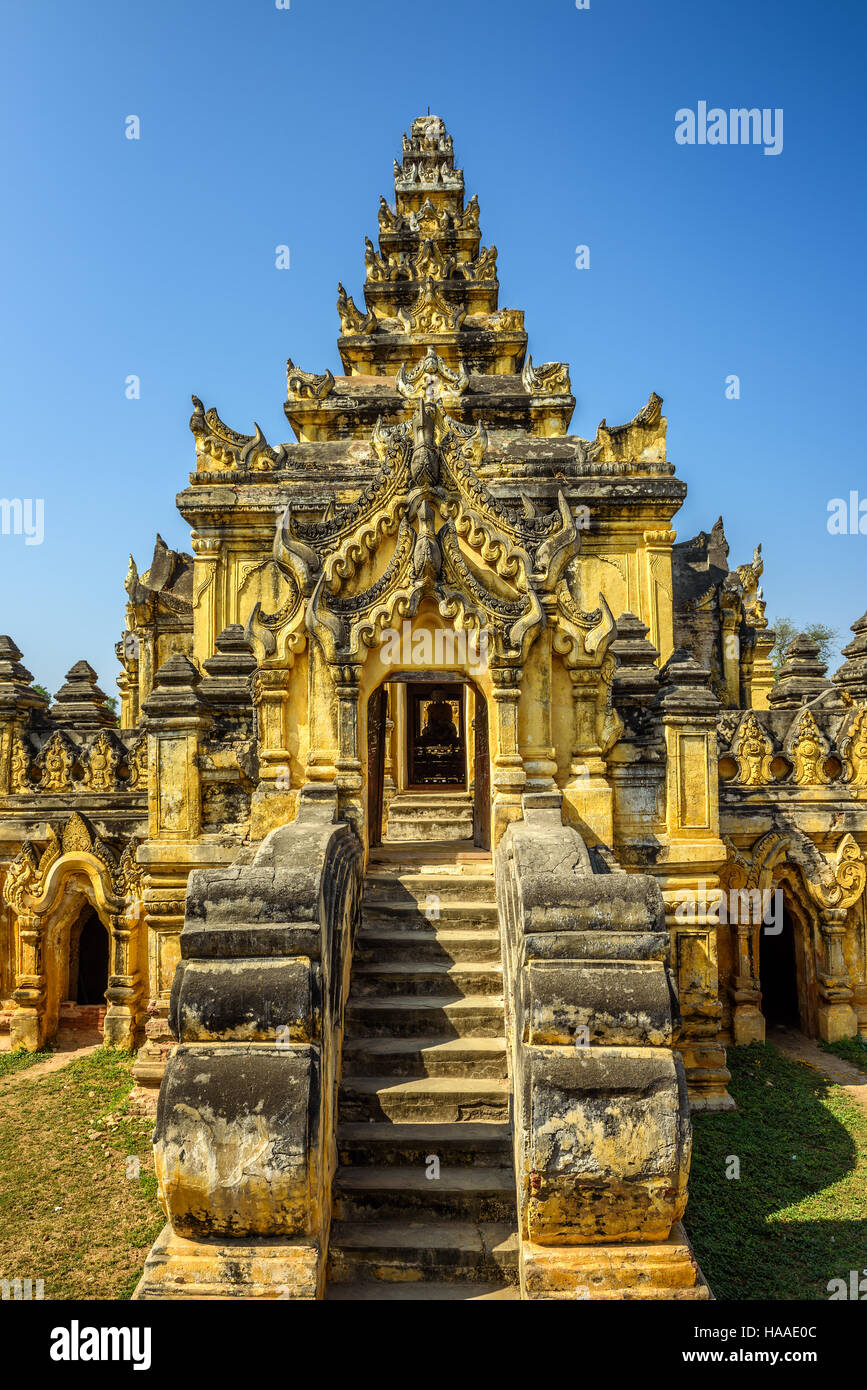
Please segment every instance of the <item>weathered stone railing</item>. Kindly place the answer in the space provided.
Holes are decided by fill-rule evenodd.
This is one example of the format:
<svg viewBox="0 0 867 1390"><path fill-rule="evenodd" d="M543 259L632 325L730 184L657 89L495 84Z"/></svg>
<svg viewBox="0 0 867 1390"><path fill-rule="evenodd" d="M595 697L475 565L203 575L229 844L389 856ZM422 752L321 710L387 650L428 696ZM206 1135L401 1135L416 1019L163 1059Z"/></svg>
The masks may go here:
<svg viewBox="0 0 867 1390"><path fill-rule="evenodd" d="M678 1223L686 1205L691 1133L683 1065L672 1045L678 1021L662 895L653 878L616 871L596 872L585 844L576 830L562 824L557 794L524 796L524 820L510 824L496 852L497 891L503 944L506 1003L514 1102L515 1150L521 1245L521 1290L524 1298L701 1298L708 1293Z"/></svg>
<svg viewBox="0 0 867 1390"><path fill-rule="evenodd" d="M190 875L179 965L173 986L170 1023L179 1043L170 1056L160 1093L154 1142L160 1197L169 1222L151 1251L135 1297L253 1297L314 1298L322 1296L332 1177L336 1159L335 1116L344 1009L361 898L361 845L346 822L334 822L335 799L327 788L301 800L297 821L269 833L250 864L197 871Z"/></svg>

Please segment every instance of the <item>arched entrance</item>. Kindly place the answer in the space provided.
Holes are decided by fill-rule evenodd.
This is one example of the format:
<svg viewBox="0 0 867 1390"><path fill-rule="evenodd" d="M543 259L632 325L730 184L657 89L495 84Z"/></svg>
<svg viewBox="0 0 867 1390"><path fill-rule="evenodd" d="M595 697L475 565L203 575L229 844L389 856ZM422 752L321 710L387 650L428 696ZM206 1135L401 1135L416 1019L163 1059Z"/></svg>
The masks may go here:
<svg viewBox="0 0 867 1390"><path fill-rule="evenodd" d="M57 832L49 826L44 848L27 841L10 867L3 886L4 900L15 912L16 956L15 1010L10 1021L11 1044L34 1052L55 1035L59 1027L74 1023L79 1009L87 1026L96 1026L104 1014L106 1043L127 1049L135 1045L143 1023L147 962L140 875L133 841L120 854L99 838L77 812Z"/></svg>
<svg viewBox="0 0 867 1390"><path fill-rule="evenodd" d="M404 792L404 801L422 809L427 797L434 822L431 838L438 838L436 825L450 824L446 838L461 839L461 809L467 806L466 837L477 848L490 849L491 787L488 710L486 697L473 679L456 671L404 671L392 673L369 697L367 705L367 827L369 848L382 844L391 799ZM437 806L442 813L442 820L435 819Z"/></svg>

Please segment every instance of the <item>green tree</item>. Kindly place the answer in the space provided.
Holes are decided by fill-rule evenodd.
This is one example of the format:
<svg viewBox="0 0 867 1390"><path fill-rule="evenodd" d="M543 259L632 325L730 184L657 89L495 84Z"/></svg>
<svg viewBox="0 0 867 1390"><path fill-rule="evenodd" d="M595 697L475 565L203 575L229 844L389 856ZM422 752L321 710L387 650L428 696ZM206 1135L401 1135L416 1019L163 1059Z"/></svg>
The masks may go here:
<svg viewBox="0 0 867 1390"><path fill-rule="evenodd" d="M835 654L834 647L840 631L821 623L802 625L797 624L787 617L781 617L773 621L771 625L776 635L776 641L771 653L771 659L778 676L785 659L785 650L795 637L803 633L818 645L820 659L830 665Z"/></svg>
<svg viewBox="0 0 867 1390"><path fill-rule="evenodd" d="M47 701L50 702L51 696L47 689L42 684L34 684L32 688Z"/></svg>

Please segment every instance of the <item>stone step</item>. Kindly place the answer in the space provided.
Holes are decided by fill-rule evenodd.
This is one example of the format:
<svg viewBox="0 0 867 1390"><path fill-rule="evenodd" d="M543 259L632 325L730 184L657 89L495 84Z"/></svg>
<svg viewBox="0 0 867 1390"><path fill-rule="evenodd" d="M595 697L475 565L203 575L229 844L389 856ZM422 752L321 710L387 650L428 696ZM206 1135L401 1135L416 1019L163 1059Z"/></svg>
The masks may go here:
<svg viewBox="0 0 867 1390"><path fill-rule="evenodd" d="M445 1041L448 1037L504 1037L503 997L484 994L461 997L413 995L370 995L354 999L351 993L347 1006L347 1030L351 1037L414 1036L440 1033Z"/></svg>
<svg viewBox="0 0 867 1390"><path fill-rule="evenodd" d="M387 820L386 843L413 841L427 842L436 841L473 841L474 817L472 807L447 806L418 808L396 807L392 803Z"/></svg>
<svg viewBox="0 0 867 1390"><path fill-rule="evenodd" d="M391 797L390 808L412 809L443 808L466 808L472 811L473 799L469 793L460 791L434 790L430 791L411 791L401 792Z"/></svg>
<svg viewBox="0 0 867 1390"><path fill-rule="evenodd" d="M477 1280L484 1283L517 1282L517 1236L513 1223L469 1223L457 1221L385 1222L332 1222L327 1276L338 1283L351 1280L392 1282L417 1281L421 1275L444 1280Z"/></svg>
<svg viewBox="0 0 867 1390"><path fill-rule="evenodd" d="M382 997L391 995L446 996L457 998L471 994L501 994L503 986L501 964L485 962L454 963L448 960L418 961L411 959L399 959L383 962L358 962L352 968L352 991L357 1001L372 994Z"/></svg>
<svg viewBox="0 0 867 1390"><path fill-rule="evenodd" d="M411 902L386 902L373 898L361 905L362 927L392 928L396 931L435 931L451 929L464 931L479 930L499 932L499 919L496 902L445 902L433 892L422 904Z"/></svg>
<svg viewBox="0 0 867 1390"><path fill-rule="evenodd" d="M480 1077L504 1078L508 1075L506 1043L503 1037L442 1039L434 1035L430 1037L374 1038L346 1039L343 1049L343 1073L345 1077L401 1076L406 1077L474 1075Z"/></svg>
<svg viewBox="0 0 867 1390"><path fill-rule="evenodd" d="M475 865L472 872L462 872L457 869L426 869L414 872L387 873L378 869L367 873L364 886L364 904L394 904L405 907L424 907L429 898L435 895L441 904L471 902L496 903L495 883L491 872L481 873Z"/></svg>
<svg viewBox="0 0 867 1390"><path fill-rule="evenodd" d="M372 1282L328 1283L324 1297L326 1301L494 1301L499 1300L520 1301L520 1291L516 1284L456 1280L448 1282L424 1279L406 1282Z"/></svg>
<svg viewBox="0 0 867 1390"><path fill-rule="evenodd" d="M385 841L388 845L421 841L427 837L439 840L452 840L458 844L471 844L473 832L472 824L452 819L439 818L436 822L426 823L414 820L389 821Z"/></svg>
<svg viewBox="0 0 867 1390"><path fill-rule="evenodd" d="M458 1166L454 1168L440 1167L438 1176L428 1176L433 1166L427 1163L424 1168L354 1167L340 1170L335 1178L333 1218L349 1222L363 1220L387 1221L454 1220L478 1222L516 1222L516 1190L513 1169Z"/></svg>
<svg viewBox="0 0 867 1390"><path fill-rule="evenodd" d="M501 961L500 933L479 928L432 930L435 924L430 923L424 931L396 930L392 928L365 927L359 933L353 959L358 963L372 964L407 959L418 961L489 964L499 965Z"/></svg>
<svg viewBox="0 0 867 1390"><path fill-rule="evenodd" d="M458 1124L367 1122L340 1122L336 1133L340 1166L371 1165L389 1165L396 1171L406 1166L424 1168L432 1154L449 1166L512 1166L512 1140L511 1126L504 1122L466 1122Z"/></svg>
<svg viewBox="0 0 867 1390"><path fill-rule="evenodd" d="M351 1122L391 1120L398 1122L458 1123L488 1121L506 1122L509 1118L511 1089L506 1078L434 1076L408 1079L401 1076L344 1077L340 1087L339 1112L341 1121Z"/></svg>

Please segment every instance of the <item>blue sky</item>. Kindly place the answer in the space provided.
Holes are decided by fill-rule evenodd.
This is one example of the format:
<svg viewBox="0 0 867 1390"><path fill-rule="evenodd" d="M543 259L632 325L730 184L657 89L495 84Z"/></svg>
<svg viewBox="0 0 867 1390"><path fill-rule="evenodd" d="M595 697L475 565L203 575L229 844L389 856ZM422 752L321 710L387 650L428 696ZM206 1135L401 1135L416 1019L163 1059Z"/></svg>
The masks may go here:
<svg viewBox="0 0 867 1390"><path fill-rule="evenodd" d="M361 300L364 234L376 238L378 194L390 195L401 133L429 105L452 132L469 193L479 193L484 242L498 245L502 306L524 307L534 360L569 360L578 404L571 429L591 438L600 419L627 421L656 389L665 399L670 455L690 492L675 522L682 540L724 515L733 565L747 561L762 540L768 613L847 628L867 607L867 536L827 534L828 499L867 489L859 416L865 373L865 6L858 0L737 0L711 5L689 0L591 0L587 11L566 0L407 3L294 0L152 0L139 4L6 1L0 21L3 314L0 497L45 498L44 544L0 535L0 630L15 637L37 679L55 692L67 668L84 655L97 668L103 688L115 694L114 644L122 628L128 553L146 567L158 529L170 544L189 549L189 532L173 504L193 465L190 392L246 433L256 418L272 443L290 434L282 413L287 355L307 370L337 369L337 280ZM767 157L760 147L677 145L674 112L704 100L710 106L784 109L783 153ZM291 270L274 268L276 245L290 245ZM141 140L124 138L128 115L141 118ZM576 245L590 246L590 269L575 269ZM727 375L740 376L741 399L725 399ZM124 398L128 375L140 376L141 399Z"/></svg>

